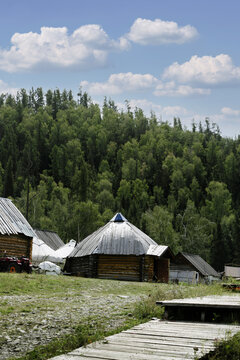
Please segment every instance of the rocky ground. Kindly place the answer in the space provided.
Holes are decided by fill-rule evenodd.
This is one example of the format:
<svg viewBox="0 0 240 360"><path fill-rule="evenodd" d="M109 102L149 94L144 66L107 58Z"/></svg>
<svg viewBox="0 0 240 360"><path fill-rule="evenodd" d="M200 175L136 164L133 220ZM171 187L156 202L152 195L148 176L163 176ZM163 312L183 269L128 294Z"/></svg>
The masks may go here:
<svg viewBox="0 0 240 360"><path fill-rule="evenodd" d="M69 293L65 296L34 295L6 295L0 296L0 316L0 359L4 360L14 356L15 357L20 356L39 345L45 344L57 337L70 333L75 326L81 323L95 319L104 321L110 329L118 327L122 323L127 316L131 316L131 305L140 299L139 295L124 295L100 293L92 291L81 291L81 294Z"/></svg>

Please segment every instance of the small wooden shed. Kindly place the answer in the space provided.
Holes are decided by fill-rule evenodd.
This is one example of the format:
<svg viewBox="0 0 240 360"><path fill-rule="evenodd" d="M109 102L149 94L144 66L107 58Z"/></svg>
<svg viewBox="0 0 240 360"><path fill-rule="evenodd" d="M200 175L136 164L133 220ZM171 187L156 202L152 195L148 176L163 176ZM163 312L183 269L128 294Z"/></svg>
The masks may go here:
<svg viewBox="0 0 240 360"><path fill-rule="evenodd" d="M208 282L212 280L217 279L220 277L216 270L201 257L198 255L194 254L190 254L183 252L179 252L175 257L174 262L171 263L170 273L176 272L180 271L182 275L183 272L194 272L198 273L198 277L197 282ZM181 279L178 280L181 281Z"/></svg>
<svg viewBox="0 0 240 360"><path fill-rule="evenodd" d="M35 235L34 231L30 225L22 214L13 203L10 199L4 198L0 198L0 254L6 253L8 255L19 257L23 256L27 257L31 259L32 253L32 240Z"/></svg>
<svg viewBox="0 0 240 360"><path fill-rule="evenodd" d="M71 273L79 276L100 278L105 279L112 279L138 281L151 281L168 282L169 278L169 273L170 259L174 257L171 251L167 246L159 245L152 239L132 224L125 219L121 213L117 213L108 223L80 242L66 260L65 270Z"/></svg>

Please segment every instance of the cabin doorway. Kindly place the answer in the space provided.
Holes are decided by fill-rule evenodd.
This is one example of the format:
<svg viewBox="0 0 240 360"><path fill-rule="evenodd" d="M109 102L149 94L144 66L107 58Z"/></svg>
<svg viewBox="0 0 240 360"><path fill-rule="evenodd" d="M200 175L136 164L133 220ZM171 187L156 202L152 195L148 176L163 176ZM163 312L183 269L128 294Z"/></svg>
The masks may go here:
<svg viewBox="0 0 240 360"><path fill-rule="evenodd" d="M168 283L169 279L169 272L170 260L166 258L154 258L154 276L153 280L157 281L158 282Z"/></svg>

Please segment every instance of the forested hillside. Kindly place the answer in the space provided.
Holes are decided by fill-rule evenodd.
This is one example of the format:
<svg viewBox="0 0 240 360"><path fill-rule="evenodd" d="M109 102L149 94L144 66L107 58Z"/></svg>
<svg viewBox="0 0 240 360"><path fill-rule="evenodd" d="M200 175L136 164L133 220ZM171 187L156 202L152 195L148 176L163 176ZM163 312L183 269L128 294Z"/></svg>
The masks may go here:
<svg viewBox="0 0 240 360"><path fill-rule="evenodd" d="M160 244L168 244L175 253L180 250L199 254L219 270L223 270L223 264L233 262L240 264L240 227L239 223L240 205L240 139L230 139L221 137L219 130L207 120L202 124L193 124L191 131L182 128L180 119L174 119L173 126L158 121L154 114L149 118L145 117L141 109L131 109L126 102L126 112L119 112L113 101L106 99L102 109L92 102L87 94L80 92L76 101L70 91L49 90L46 94L39 88L28 93L23 88L15 97L8 95L0 95L0 195L12 198L34 228L54 230L66 241L73 238L79 241L109 220L116 211L121 211L126 218L144 231Z"/></svg>

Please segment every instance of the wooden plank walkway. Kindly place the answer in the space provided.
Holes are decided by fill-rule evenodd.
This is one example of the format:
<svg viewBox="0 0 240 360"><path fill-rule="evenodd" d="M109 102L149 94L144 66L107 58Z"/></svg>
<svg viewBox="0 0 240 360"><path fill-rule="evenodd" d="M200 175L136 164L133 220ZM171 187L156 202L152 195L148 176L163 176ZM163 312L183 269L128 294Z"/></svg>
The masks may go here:
<svg viewBox="0 0 240 360"><path fill-rule="evenodd" d="M175 322L157 320L153 320L147 323L142 324L121 333L110 336L103 340L75 350L67 354L52 358L52 360L132 360L177 360L194 359L196 355L200 356L207 353L214 348L216 339L223 339L230 335L233 335L240 330L240 326L219 324L205 323Z"/></svg>
<svg viewBox="0 0 240 360"><path fill-rule="evenodd" d="M167 306L180 306L184 307L185 306L190 307L188 306L197 307L208 307L223 308L240 309L240 296L238 295L225 295L219 296L215 295L217 296L209 296L190 298L161 301L157 301L156 303L160 305Z"/></svg>
<svg viewBox="0 0 240 360"><path fill-rule="evenodd" d="M160 305L165 307L165 319L174 320L179 320L206 321L210 322L214 317L218 317L218 322L232 323L232 322L240 320L240 295L224 295L222 296L208 296L192 298L178 299L163 301L157 301L156 304Z"/></svg>

